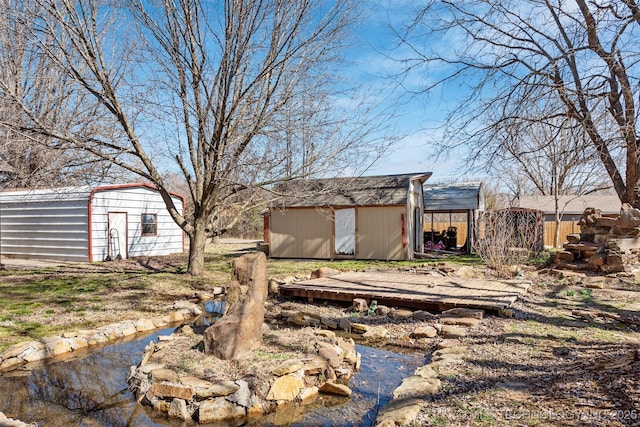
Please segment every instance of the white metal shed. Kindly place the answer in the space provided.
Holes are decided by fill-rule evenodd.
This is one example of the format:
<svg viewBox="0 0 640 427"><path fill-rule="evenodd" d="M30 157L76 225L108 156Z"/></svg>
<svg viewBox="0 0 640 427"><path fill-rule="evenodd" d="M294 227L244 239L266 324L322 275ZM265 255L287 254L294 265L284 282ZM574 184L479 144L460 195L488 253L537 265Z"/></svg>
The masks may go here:
<svg viewBox="0 0 640 427"><path fill-rule="evenodd" d="M184 237L182 230L171 218L159 193L152 185L137 183L95 187L69 187L39 190L0 192L0 255L18 258L87 262L141 256L166 255L183 251ZM172 197L178 211L183 211L184 201L182 196L173 193Z"/></svg>

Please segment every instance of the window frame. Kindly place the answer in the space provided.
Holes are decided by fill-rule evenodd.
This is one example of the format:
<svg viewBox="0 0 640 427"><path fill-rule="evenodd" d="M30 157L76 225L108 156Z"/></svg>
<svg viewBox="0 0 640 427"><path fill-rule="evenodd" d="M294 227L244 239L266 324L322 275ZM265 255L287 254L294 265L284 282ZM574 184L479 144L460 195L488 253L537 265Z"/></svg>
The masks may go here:
<svg viewBox="0 0 640 427"><path fill-rule="evenodd" d="M141 213L141 237L153 237L158 235L158 217L157 213ZM153 226L153 232L145 232L145 228L151 225ZM145 222L145 217L153 217L153 222Z"/></svg>

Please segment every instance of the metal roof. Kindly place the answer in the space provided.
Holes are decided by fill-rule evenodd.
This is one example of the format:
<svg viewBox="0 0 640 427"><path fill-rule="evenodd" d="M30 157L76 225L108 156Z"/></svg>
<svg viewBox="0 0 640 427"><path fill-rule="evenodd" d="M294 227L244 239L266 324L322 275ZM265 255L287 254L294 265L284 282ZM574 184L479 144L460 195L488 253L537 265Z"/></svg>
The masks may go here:
<svg viewBox="0 0 640 427"><path fill-rule="evenodd" d="M482 182L468 182L465 183L426 185L423 187L424 201L424 207L425 211L453 211L484 210L484 197L482 191Z"/></svg>
<svg viewBox="0 0 640 427"><path fill-rule="evenodd" d="M85 200L89 201L93 193L102 191L121 190L129 188L145 188L154 191L158 191L155 187L146 183L127 183L123 184L104 185L94 186L73 186L53 188L48 188L24 190L16 190L0 191L1 198L4 203L15 202L39 202L56 201L63 199L68 201L73 200ZM182 195L172 192L171 195L179 198L184 199Z"/></svg>
<svg viewBox="0 0 640 427"><path fill-rule="evenodd" d="M565 214L572 214L581 215L587 207L600 209L602 213L609 214L619 214L621 209L622 203L617 195L564 195L559 197L558 203L559 211ZM513 206L543 210L546 214L555 213L555 205L554 196L544 196L538 195L536 196L521 196L513 202Z"/></svg>
<svg viewBox="0 0 640 427"><path fill-rule="evenodd" d="M333 206L368 206L403 205L407 203L408 192L410 182L414 180L425 182L431 175L430 171L421 173L337 178L298 180L278 184L273 190L285 196L273 207L310 207Z"/></svg>

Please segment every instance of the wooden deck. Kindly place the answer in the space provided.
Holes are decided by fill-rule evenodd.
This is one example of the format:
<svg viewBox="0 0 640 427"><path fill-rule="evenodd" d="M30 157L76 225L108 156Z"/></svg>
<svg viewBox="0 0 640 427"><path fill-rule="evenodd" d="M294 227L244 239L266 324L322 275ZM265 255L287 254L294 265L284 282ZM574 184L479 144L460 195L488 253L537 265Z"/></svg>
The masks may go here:
<svg viewBox="0 0 640 427"><path fill-rule="evenodd" d="M304 297L310 300L316 299L351 302L355 298L365 298L369 303L374 299L379 304L397 307L431 310L444 310L456 307L467 307L496 311L510 306L518 297L526 292L531 283L523 280L491 280L472 278L450 277L435 277L427 274L403 272L347 272L335 276L281 285L280 292L283 296Z"/></svg>

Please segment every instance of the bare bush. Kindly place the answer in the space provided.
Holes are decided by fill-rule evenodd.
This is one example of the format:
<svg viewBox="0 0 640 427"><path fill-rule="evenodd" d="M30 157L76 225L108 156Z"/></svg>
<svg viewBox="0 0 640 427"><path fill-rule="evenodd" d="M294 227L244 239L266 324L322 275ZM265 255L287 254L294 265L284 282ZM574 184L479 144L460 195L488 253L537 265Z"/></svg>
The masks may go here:
<svg viewBox="0 0 640 427"><path fill-rule="evenodd" d="M502 210L482 212L478 219L478 228L480 235L474 246L476 252L487 266L494 269L500 273L505 273L513 267L518 265L537 255L544 249L543 242L543 225L540 211L507 209Z"/></svg>

